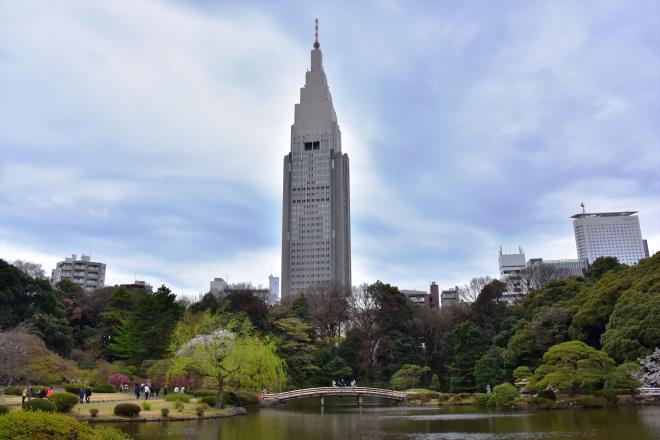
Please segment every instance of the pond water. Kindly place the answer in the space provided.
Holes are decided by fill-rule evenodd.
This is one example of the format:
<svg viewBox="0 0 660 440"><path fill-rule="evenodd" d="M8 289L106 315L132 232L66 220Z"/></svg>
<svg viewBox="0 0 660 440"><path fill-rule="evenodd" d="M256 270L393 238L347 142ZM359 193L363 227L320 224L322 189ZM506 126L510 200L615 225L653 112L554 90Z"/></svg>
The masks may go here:
<svg viewBox="0 0 660 440"><path fill-rule="evenodd" d="M660 439L660 407L635 407L600 409L585 409L531 412L489 412L474 408L374 407L326 406L323 410L316 405L251 410L246 416L183 422L119 424L115 426L139 439L294 440L360 439L365 440L453 440L466 439L470 440L579 439L616 439L635 440Z"/></svg>

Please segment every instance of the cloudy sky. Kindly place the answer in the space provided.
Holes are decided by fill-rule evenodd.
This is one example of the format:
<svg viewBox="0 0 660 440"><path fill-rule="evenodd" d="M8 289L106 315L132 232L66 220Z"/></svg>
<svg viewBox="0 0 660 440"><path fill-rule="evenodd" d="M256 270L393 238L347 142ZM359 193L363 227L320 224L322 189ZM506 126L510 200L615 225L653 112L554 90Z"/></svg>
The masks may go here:
<svg viewBox="0 0 660 440"><path fill-rule="evenodd" d="M290 127L313 40L313 19L318 16L325 67L343 135L343 147L351 159L353 278L355 284L380 279L407 288L425 289L433 279L444 289L476 276L497 274L497 250L523 247L528 257L576 258L570 218L583 200L590 211L639 210L642 232L653 252L660 250L660 3L656 1L583 1L285 2L32 1L0 0L0 259L28 259L42 264L48 273L65 255L85 253L108 264L107 285L143 278L154 285L167 284L180 294L193 296L207 290L210 278L229 275L229 282L267 283L268 273L280 273L282 158L288 151Z"/></svg>

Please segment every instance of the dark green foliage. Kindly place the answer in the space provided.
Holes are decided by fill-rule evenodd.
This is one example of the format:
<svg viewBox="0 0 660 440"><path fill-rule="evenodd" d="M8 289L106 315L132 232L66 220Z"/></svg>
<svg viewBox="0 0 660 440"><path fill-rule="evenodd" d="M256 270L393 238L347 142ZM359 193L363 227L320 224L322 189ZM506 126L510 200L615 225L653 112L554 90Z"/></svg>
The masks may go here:
<svg viewBox="0 0 660 440"><path fill-rule="evenodd" d="M496 396L493 392L489 394L475 394L474 399L475 397L475 402L477 406L487 408L494 408L496 405Z"/></svg>
<svg viewBox="0 0 660 440"><path fill-rule="evenodd" d="M477 390L481 391L486 389L487 385L493 386L496 384L501 383L507 380L509 376L507 369L504 366L504 362L503 355L504 349L492 345L488 352L477 361L474 366L474 376L476 383Z"/></svg>
<svg viewBox="0 0 660 440"><path fill-rule="evenodd" d="M69 385L65 385L64 388L67 393L72 393L70 394L78 395L79 391L80 391L81 387L84 388L83 386L79 384L77 385L67 384Z"/></svg>
<svg viewBox="0 0 660 440"><path fill-rule="evenodd" d="M169 415L169 408L165 407L163 407L159 410L161 411L161 416L164 417L168 417Z"/></svg>
<svg viewBox="0 0 660 440"><path fill-rule="evenodd" d="M71 393L65 392L57 392L59 393L54 393L47 399L54 403L57 412L69 412L79 401L79 397Z"/></svg>
<svg viewBox="0 0 660 440"><path fill-rule="evenodd" d="M111 385L100 385L98 386L93 388L92 391L94 393L114 393L116 392L115 388Z"/></svg>
<svg viewBox="0 0 660 440"><path fill-rule="evenodd" d="M9 407L7 405L1 404L0 405L0 415L1 415L5 414L9 412Z"/></svg>
<svg viewBox="0 0 660 440"><path fill-rule="evenodd" d="M240 402L237 394L233 391L225 391L223 395L223 404L226 405L235 406L239 406Z"/></svg>
<svg viewBox="0 0 660 440"><path fill-rule="evenodd" d="M23 406L24 410L40 411L49 412L53 412L57 409L54 403L46 399L37 398L33 398L33 399L26 401Z"/></svg>
<svg viewBox="0 0 660 440"><path fill-rule="evenodd" d="M495 401L498 408L510 407L519 396L519 392L516 387L509 383L504 383L494 387L493 392L495 395Z"/></svg>
<svg viewBox="0 0 660 440"><path fill-rule="evenodd" d="M605 390L599 390L594 392L593 395L596 397L604 399L606 401L608 405L616 405L618 400L617 394L615 390L607 389Z"/></svg>
<svg viewBox="0 0 660 440"><path fill-rule="evenodd" d="M193 395L194 397L198 397L215 396L217 392L217 390L205 389L200 389L195 391L194 391Z"/></svg>
<svg viewBox="0 0 660 440"><path fill-rule="evenodd" d="M291 312L300 319L304 321L309 321L309 314L307 301L304 294L297 294L294 298L291 304Z"/></svg>
<svg viewBox="0 0 660 440"><path fill-rule="evenodd" d="M434 391L439 391L440 387L439 378L437 374L433 374L430 382L429 388Z"/></svg>
<svg viewBox="0 0 660 440"><path fill-rule="evenodd" d="M200 398L199 401L206 404L212 408L216 406L216 401L217 403L216 397L215 395L211 396L212 395L208 395ZM226 404L230 404L226 401L229 399L224 399ZM225 391L225 395L227 394Z"/></svg>
<svg viewBox="0 0 660 440"><path fill-rule="evenodd" d="M129 403L120 403L115 406L113 412L117 416L124 417L128 417L132 418L137 416L141 411L140 405Z"/></svg>
<svg viewBox="0 0 660 440"><path fill-rule="evenodd" d="M37 440L71 439L74 432L77 439L94 440L130 440L131 437L114 428L99 426L92 427L88 424L79 422L67 415L28 411L13 411L0 417L0 438L22 440L26 439Z"/></svg>
<svg viewBox="0 0 660 440"><path fill-rule="evenodd" d="M67 320L63 317L57 317L50 314L40 313L36 313L29 319L20 325L23 329L40 337L45 343L48 348L64 356L69 356L74 343L73 332L69 326Z"/></svg>
<svg viewBox="0 0 660 440"><path fill-rule="evenodd" d="M232 313L245 313L245 314L256 328L261 330L265 330L267 312L268 310L266 303L259 297L253 294L253 289L248 289L231 292L225 299L228 303L226 311Z"/></svg>
<svg viewBox="0 0 660 440"><path fill-rule="evenodd" d="M600 397L591 396L587 396L580 399L582 406L586 408L603 408L607 406L607 402L604 398Z"/></svg>
<svg viewBox="0 0 660 440"><path fill-rule="evenodd" d="M529 404L537 409L553 409L558 407L558 402L538 396L529 399Z"/></svg>
<svg viewBox="0 0 660 440"><path fill-rule="evenodd" d="M243 407L250 406L254 406L259 404L259 397L256 393L247 391L241 391L238 396L239 405Z"/></svg>
<svg viewBox="0 0 660 440"><path fill-rule="evenodd" d="M476 362L484 353L487 349L487 346L482 329L472 322L467 321L457 325L453 331L454 362L450 366L450 391L455 392L474 391L476 385L473 373L474 366Z"/></svg>
<svg viewBox="0 0 660 440"><path fill-rule="evenodd" d="M22 396L22 390L27 387L15 386L11 386L4 389L3 394L8 395Z"/></svg>
<svg viewBox="0 0 660 440"><path fill-rule="evenodd" d="M591 280L596 281L603 277L604 275L610 271L617 272L627 267L625 264L621 264L616 257L600 257L595 260L585 272L585 277Z"/></svg>
<svg viewBox="0 0 660 440"><path fill-rule="evenodd" d="M198 417L203 417L206 409L206 407L200 405L195 408L196 413Z"/></svg>
<svg viewBox="0 0 660 440"><path fill-rule="evenodd" d="M541 398L554 401L556 400L556 396L554 392L550 389L544 389L540 391L539 391L537 395L538 398Z"/></svg>
<svg viewBox="0 0 660 440"><path fill-rule="evenodd" d="M391 382L393 389L398 390L405 390L418 387L430 373L430 368L420 366L407 364L409 365L403 365L397 372L392 375Z"/></svg>

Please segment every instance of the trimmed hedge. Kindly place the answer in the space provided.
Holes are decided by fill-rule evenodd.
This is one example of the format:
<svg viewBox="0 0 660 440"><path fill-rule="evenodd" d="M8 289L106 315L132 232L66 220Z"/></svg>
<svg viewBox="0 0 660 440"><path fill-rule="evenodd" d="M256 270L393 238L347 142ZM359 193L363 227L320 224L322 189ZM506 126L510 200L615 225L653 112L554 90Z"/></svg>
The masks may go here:
<svg viewBox="0 0 660 440"><path fill-rule="evenodd" d="M544 389L539 392L536 397L549 400L556 401L556 396L554 392L550 389Z"/></svg>
<svg viewBox="0 0 660 440"><path fill-rule="evenodd" d="M136 416L140 413L141 409L138 405L131 403L120 403L115 406L113 411L115 415L122 417L131 417L131 418Z"/></svg>
<svg viewBox="0 0 660 440"><path fill-rule="evenodd" d="M206 408L205 406L197 406L196 409L196 413L198 417L203 417L205 412Z"/></svg>
<svg viewBox="0 0 660 440"><path fill-rule="evenodd" d="M58 393L54 393L47 399L54 403L57 412L69 412L79 401L79 397L71 393L65 392L59 392Z"/></svg>
<svg viewBox="0 0 660 440"><path fill-rule="evenodd" d="M26 401L23 406L23 409L27 410L36 411L53 412L57 409L54 403L46 399L37 398L33 398L33 399Z"/></svg>
<svg viewBox="0 0 660 440"><path fill-rule="evenodd" d="M529 404L538 408L539 409L553 409L558 407L560 405L556 401L537 396L529 399Z"/></svg>
<svg viewBox="0 0 660 440"><path fill-rule="evenodd" d="M259 405L259 398L257 393L247 391L243 391L238 394L239 406L252 406Z"/></svg>
<svg viewBox="0 0 660 440"><path fill-rule="evenodd" d="M99 409L95 408L90 408L92 409L89 409L90 416L94 418L98 416L99 412Z"/></svg>
<svg viewBox="0 0 660 440"><path fill-rule="evenodd" d="M61 414L51 414L42 412L22 411L13 411L0 417L0 438L5 439L68 439L72 431L76 433L78 440L131 440L129 436L113 428L99 426L94 428L85 423L78 422L74 418Z"/></svg>
<svg viewBox="0 0 660 440"><path fill-rule="evenodd" d="M165 398L166 401L174 402L178 401L186 403L190 402L190 395L188 395L184 393L170 393L172 394L168 394Z"/></svg>
<svg viewBox="0 0 660 440"><path fill-rule="evenodd" d="M81 388L85 389L84 388L82 385L78 384L79 385L65 385L64 388L66 392L76 395L78 395Z"/></svg>
<svg viewBox="0 0 660 440"><path fill-rule="evenodd" d="M496 405L496 396L493 392L489 394L476 394L474 395L476 406L487 408L494 408Z"/></svg>
<svg viewBox="0 0 660 440"><path fill-rule="evenodd" d="M211 407L215 407L217 401L215 396L205 396L198 400L202 403L204 403Z"/></svg>
<svg viewBox="0 0 660 440"><path fill-rule="evenodd" d="M194 397L199 397L214 396L218 393L217 392L216 390L206 389L199 389L201 390L196 390L193 394Z"/></svg>
<svg viewBox="0 0 660 440"><path fill-rule="evenodd" d="M582 406L586 408L603 408L607 406L607 402L604 398L600 397L588 396L587 397L583 397L581 400Z"/></svg>
<svg viewBox="0 0 660 440"><path fill-rule="evenodd" d="M111 385L100 385L92 389L93 394L94 393L114 393L116 392L115 388Z"/></svg>
<svg viewBox="0 0 660 440"><path fill-rule="evenodd" d="M163 417L168 417L169 415L169 408L165 407L162 407L160 410L162 418Z"/></svg>
<svg viewBox="0 0 660 440"><path fill-rule="evenodd" d="M617 394L615 390L601 390L593 393L594 397L602 398L606 401L608 405L616 405L618 401L618 399Z"/></svg>
<svg viewBox="0 0 660 440"><path fill-rule="evenodd" d="M22 390L27 387L11 386L8 387L3 390L4 395L10 395L21 396L22 394Z"/></svg>

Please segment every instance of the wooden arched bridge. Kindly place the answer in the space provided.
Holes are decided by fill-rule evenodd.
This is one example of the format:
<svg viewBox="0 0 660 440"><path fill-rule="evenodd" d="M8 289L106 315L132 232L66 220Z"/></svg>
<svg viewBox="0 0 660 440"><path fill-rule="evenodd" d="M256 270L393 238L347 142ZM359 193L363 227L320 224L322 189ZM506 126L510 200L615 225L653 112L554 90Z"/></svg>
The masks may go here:
<svg viewBox="0 0 660 440"><path fill-rule="evenodd" d="M363 397L375 397L388 399L402 402L406 400L407 396L406 392L375 388L350 386L344 387L322 387L301 389L278 393L270 393L262 395L263 401L267 403L282 403L290 400L308 398L320 398L321 406L324 406L324 397L329 396L351 396L357 398L357 404L361 406Z"/></svg>

